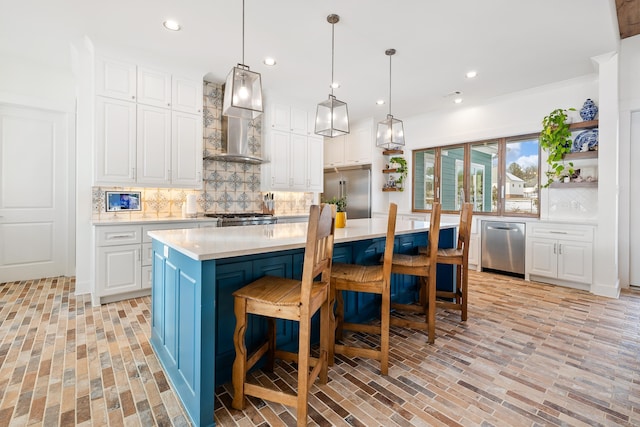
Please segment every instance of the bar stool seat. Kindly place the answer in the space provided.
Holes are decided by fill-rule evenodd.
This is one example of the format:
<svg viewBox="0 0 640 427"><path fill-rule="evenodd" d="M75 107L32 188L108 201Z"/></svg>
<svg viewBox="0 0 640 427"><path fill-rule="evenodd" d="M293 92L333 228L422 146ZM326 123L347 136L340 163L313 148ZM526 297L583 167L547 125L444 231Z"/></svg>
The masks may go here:
<svg viewBox="0 0 640 427"><path fill-rule="evenodd" d="M234 391L232 408L243 409L245 405L245 395L251 396L297 408L297 426L307 426L309 390L318 376L323 385L328 379L328 356L331 343L330 284L335 225L335 216L330 205L319 206L313 205L310 211L303 265L302 280L270 276L264 276L234 292L234 309L236 320L234 343L236 355L233 365L232 380ZM265 370L272 371L275 357L298 363L297 392L281 391L246 381L246 374L265 354L267 358ZM276 349L276 319L299 321L298 344L298 353ZM248 356L245 340L249 314L266 317L268 326L268 333L263 343ZM320 348L319 357L313 358L310 351L311 321L314 314L320 311ZM313 280L319 276L320 280Z"/></svg>
<svg viewBox="0 0 640 427"><path fill-rule="evenodd" d="M430 225L428 237L428 253L419 253L414 255L402 254L394 254L392 261L392 273L405 275L418 276L419 287L419 299L418 304L391 303L391 309L425 314L425 321L415 321L391 316L390 321L391 325L422 330L426 330L428 334L428 342L432 344L435 340L435 308L436 268L436 262L439 238L441 203L434 203L430 218Z"/></svg>
<svg viewBox="0 0 640 427"><path fill-rule="evenodd" d="M333 263L331 277L331 301L336 300L335 318L332 320L336 338L342 340L344 329L359 332L363 332L380 335L380 344L379 349L368 348L335 343L330 349L329 356L330 364L332 364L336 353L352 357L364 357L380 361L380 370L383 375L388 375L389 351L389 328L390 294L391 261L393 253L397 205L392 203L389 210L385 248L382 265L362 265L339 263ZM381 304L380 325L344 322L344 304L342 291L347 291L376 294L381 295Z"/></svg>
<svg viewBox="0 0 640 427"><path fill-rule="evenodd" d="M437 264L456 265L456 289L453 291L436 291L436 306L449 309L458 310L461 312L461 320L466 322L468 315L468 258L471 229L471 224L473 212L473 203L465 203L462 207L460 215L460 222L458 230L458 239L456 248L443 248L438 250L437 255ZM427 253L427 247L419 247L419 253Z"/></svg>

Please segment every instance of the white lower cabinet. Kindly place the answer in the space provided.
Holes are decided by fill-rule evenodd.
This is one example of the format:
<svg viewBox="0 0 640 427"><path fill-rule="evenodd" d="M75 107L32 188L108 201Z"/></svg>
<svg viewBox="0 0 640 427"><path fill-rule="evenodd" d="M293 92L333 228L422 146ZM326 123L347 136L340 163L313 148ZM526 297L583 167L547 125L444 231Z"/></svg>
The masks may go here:
<svg viewBox="0 0 640 427"><path fill-rule="evenodd" d="M150 294L152 278L152 239L147 235L147 231L166 229L185 229L218 225L216 221L206 222L177 222L173 221L141 225L95 225L96 251L96 271L94 297L94 304L110 302Z"/></svg>
<svg viewBox="0 0 640 427"><path fill-rule="evenodd" d="M574 284L580 287L592 284L593 276L593 239L594 231L592 226L570 225L566 224L534 223L527 226L526 249L526 265L525 278L549 283L570 285Z"/></svg>
<svg viewBox="0 0 640 427"><path fill-rule="evenodd" d="M469 246L468 261L468 265L473 267L473 269L476 269L480 262L479 249L479 241L480 241L478 233L473 233L470 235Z"/></svg>

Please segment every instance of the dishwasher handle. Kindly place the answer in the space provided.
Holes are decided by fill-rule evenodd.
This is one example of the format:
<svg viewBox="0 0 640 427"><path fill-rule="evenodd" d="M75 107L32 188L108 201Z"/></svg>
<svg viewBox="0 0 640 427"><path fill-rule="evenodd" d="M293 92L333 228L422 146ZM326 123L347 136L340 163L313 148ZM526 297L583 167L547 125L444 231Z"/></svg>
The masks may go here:
<svg viewBox="0 0 640 427"><path fill-rule="evenodd" d="M513 231L519 231L519 228L510 227L506 226L493 226L489 225L489 226L485 227L490 230L494 230Z"/></svg>

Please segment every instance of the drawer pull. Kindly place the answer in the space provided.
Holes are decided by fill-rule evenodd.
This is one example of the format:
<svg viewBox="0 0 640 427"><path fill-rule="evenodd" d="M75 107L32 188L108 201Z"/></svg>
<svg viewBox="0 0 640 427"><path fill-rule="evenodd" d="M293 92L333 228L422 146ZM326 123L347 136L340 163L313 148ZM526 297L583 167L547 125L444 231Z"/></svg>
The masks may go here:
<svg viewBox="0 0 640 427"><path fill-rule="evenodd" d="M568 234L568 232L564 231L559 231L549 230L549 233L556 234Z"/></svg>
<svg viewBox="0 0 640 427"><path fill-rule="evenodd" d="M111 235L107 236L107 239L115 239L132 238L136 236L133 234L118 234L116 235Z"/></svg>

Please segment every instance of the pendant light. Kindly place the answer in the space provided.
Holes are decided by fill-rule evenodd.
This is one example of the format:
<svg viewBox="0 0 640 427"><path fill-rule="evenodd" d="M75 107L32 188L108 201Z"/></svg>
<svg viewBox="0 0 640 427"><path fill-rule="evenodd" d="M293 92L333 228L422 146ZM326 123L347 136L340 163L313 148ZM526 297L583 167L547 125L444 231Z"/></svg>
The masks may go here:
<svg viewBox="0 0 640 427"><path fill-rule="evenodd" d="M253 119L259 116L263 111L262 96L261 77L259 73L250 71L249 66L244 64L244 47L245 25L245 2L243 0L242 5L242 62L233 67L226 79L223 102L223 115L233 117L248 119Z"/></svg>
<svg viewBox="0 0 640 427"><path fill-rule="evenodd" d="M378 123L376 139L376 144L378 147L382 147L388 150L393 150L405 145L403 122L393 117L391 113L391 64L392 56L396 53L396 49L389 49L384 52L389 58L389 112L386 117L386 119Z"/></svg>
<svg viewBox="0 0 640 427"><path fill-rule="evenodd" d="M339 15L332 14L327 17L327 21L332 25L332 51L331 74L331 91L328 100L320 102L317 107L315 126L315 134L333 138L334 137L349 133L349 123L347 105L345 102L340 101L333 95L334 83L334 26L339 20Z"/></svg>

